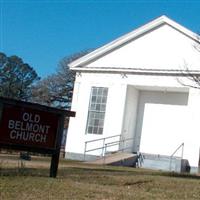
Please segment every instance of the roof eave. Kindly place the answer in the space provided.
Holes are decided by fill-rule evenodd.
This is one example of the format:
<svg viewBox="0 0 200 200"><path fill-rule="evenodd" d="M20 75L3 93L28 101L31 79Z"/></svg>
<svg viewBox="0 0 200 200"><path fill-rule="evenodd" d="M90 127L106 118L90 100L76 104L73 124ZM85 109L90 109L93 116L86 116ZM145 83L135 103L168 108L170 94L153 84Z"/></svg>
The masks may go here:
<svg viewBox="0 0 200 200"><path fill-rule="evenodd" d="M163 15L163 16L160 17L126 34L103 46L84 56L76 60L69 64L70 69L79 68L82 66L86 65L89 62L97 57L98 57L127 42L159 26L163 24L167 24L186 35L192 39L198 42L199 42L199 35L198 35L186 28L172 20L167 17Z"/></svg>
<svg viewBox="0 0 200 200"><path fill-rule="evenodd" d="M117 74L133 74L146 75L150 75L167 76L200 76L200 70L190 70L172 69L150 69L132 68L95 68L77 67L72 70L78 72L91 73L98 73Z"/></svg>

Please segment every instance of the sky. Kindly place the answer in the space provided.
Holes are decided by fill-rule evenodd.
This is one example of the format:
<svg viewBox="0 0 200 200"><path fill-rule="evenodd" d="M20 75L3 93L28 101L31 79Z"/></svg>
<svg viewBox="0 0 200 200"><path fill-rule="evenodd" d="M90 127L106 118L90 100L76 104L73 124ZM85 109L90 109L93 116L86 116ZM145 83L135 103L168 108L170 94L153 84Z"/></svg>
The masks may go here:
<svg viewBox="0 0 200 200"><path fill-rule="evenodd" d="M165 15L196 33L200 33L200 0L111 0L60 0L0 0L0 51L6 54L7 56L16 55L22 58L25 63L27 63L35 69L39 76L43 78L55 73L59 62L62 58L87 49L95 49L141 26L162 15Z"/></svg>

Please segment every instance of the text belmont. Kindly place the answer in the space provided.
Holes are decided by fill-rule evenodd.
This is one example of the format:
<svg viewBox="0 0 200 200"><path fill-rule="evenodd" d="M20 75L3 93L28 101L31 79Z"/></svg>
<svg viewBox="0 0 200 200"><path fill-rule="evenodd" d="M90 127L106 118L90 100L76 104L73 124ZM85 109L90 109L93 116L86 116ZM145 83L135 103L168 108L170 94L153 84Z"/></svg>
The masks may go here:
<svg viewBox="0 0 200 200"><path fill-rule="evenodd" d="M22 117L22 121L14 120L9 120L8 123L8 127L11 131L10 132L10 139L28 141L30 141L38 143L46 143L48 133L50 126L48 125L39 124L40 120L40 115L35 114L35 115L25 112Z"/></svg>

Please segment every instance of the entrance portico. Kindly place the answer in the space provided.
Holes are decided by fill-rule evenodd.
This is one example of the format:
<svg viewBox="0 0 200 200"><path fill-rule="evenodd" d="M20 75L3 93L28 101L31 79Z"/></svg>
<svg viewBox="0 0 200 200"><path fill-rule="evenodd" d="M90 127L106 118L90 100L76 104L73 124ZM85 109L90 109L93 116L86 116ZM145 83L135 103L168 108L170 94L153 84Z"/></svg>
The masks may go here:
<svg viewBox="0 0 200 200"><path fill-rule="evenodd" d="M188 111L187 107L188 103L188 90L184 88L148 87L140 87L128 85L127 90L126 101L123 126L122 133L125 138L133 137L133 141L132 148L130 151L135 152L140 151L140 152L156 154L170 155L175 148L184 141L187 134L188 129L187 124ZM127 146L130 146L131 141L127 142Z"/></svg>

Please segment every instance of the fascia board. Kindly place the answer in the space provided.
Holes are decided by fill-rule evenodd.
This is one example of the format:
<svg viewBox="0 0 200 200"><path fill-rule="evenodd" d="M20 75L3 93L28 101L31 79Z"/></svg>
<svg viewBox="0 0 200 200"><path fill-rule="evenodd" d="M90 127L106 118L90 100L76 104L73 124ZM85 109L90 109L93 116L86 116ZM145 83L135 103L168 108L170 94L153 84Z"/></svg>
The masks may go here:
<svg viewBox="0 0 200 200"><path fill-rule="evenodd" d="M200 76L200 70L189 70L171 69L149 69L131 68L133 69L127 68L104 68L87 68L77 67L71 70L78 72L93 73L107 73L120 74L118 73L125 74L142 74L167 75L179 75L184 76L193 75Z"/></svg>
<svg viewBox="0 0 200 200"><path fill-rule="evenodd" d="M165 18L165 22L169 25L176 29L177 30L181 32L195 41L199 43L199 38L200 36L197 34L193 32L185 27L170 19L166 17Z"/></svg>

